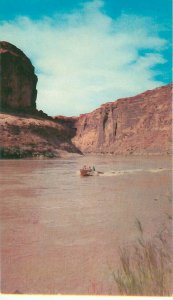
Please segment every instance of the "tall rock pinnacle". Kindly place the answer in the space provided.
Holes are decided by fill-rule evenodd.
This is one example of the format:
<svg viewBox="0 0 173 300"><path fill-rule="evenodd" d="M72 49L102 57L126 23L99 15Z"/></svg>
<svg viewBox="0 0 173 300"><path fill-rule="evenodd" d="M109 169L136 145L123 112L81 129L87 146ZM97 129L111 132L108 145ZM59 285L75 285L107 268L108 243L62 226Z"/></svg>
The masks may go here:
<svg viewBox="0 0 173 300"><path fill-rule="evenodd" d="M2 110L23 111L32 110L32 111L36 110L36 102L37 92L36 88L37 80L37 76L35 75L34 68L31 62L23 52L19 49L13 45L9 43L4 41L0 41L0 109Z"/></svg>

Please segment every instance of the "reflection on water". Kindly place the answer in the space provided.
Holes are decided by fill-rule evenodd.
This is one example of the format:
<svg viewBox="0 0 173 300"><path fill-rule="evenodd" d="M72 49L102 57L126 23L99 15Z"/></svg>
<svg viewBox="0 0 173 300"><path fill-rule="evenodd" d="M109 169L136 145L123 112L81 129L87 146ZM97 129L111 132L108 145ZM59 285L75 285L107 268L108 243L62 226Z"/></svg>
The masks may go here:
<svg viewBox="0 0 173 300"><path fill-rule="evenodd" d="M138 238L138 232L135 226L135 218L140 219L145 229L146 236L151 237L162 227L165 222L170 222L166 216L170 213L171 177L170 167L171 163L170 158L153 157L145 158L137 157L88 156L70 159L50 160L42 160L0 161L1 193L1 265L2 278L1 283L2 292L9 293L17 290L26 293L36 293L89 294L97 293L106 294L116 294L117 290L111 272L116 269L118 262L118 252L119 246L125 243L129 244ZM104 172L102 176L80 177L78 171L85 164L95 166L97 170Z"/></svg>

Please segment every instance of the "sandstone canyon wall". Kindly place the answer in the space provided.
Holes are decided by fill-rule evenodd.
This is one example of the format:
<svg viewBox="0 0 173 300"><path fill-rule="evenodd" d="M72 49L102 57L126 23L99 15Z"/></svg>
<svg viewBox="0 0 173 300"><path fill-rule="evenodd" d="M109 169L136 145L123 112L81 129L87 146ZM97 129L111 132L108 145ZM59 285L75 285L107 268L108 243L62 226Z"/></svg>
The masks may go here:
<svg viewBox="0 0 173 300"><path fill-rule="evenodd" d="M15 111L26 110L36 110L36 102L37 92L36 87L37 81L37 77L34 72L34 68L31 63L31 62L23 52L19 49L13 45L7 42L1 41L0 44L0 67L1 77L0 88L1 86L0 92L1 98L0 100L1 110L11 110Z"/></svg>
<svg viewBox="0 0 173 300"><path fill-rule="evenodd" d="M5 42L0 42L0 73L1 77L0 86L0 97L1 107L0 121L1 139L0 143L1 153L1 157L13 158L44 155L42 156L54 157L61 156L61 152L86 153L134 154L166 154L171 152L171 135L172 115L171 98L172 84L148 91L134 97L126 98L104 104L99 108L90 113L84 114L77 117L65 117L61 116L54 118L49 117L41 111L37 112L36 105L37 90L36 89L37 79L31 62L24 53L12 44Z"/></svg>
<svg viewBox="0 0 173 300"><path fill-rule="evenodd" d="M134 97L120 99L114 102L107 103L90 113L81 115L75 123L76 130L76 135L72 140L76 147L85 153L101 153L124 154L146 154L144 153L162 154L171 153L171 133L172 117L171 98L172 84L142 93Z"/></svg>

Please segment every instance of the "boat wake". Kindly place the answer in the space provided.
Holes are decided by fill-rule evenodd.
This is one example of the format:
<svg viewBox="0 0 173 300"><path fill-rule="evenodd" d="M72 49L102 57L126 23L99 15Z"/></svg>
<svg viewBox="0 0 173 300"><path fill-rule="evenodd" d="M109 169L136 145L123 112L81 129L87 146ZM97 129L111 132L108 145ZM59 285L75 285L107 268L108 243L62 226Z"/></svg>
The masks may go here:
<svg viewBox="0 0 173 300"><path fill-rule="evenodd" d="M141 169L123 170L109 171L102 173L104 174L99 174L99 176L119 176L129 174L134 174L142 172L157 173L165 171L171 171L171 169L167 168L158 168L156 169Z"/></svg>

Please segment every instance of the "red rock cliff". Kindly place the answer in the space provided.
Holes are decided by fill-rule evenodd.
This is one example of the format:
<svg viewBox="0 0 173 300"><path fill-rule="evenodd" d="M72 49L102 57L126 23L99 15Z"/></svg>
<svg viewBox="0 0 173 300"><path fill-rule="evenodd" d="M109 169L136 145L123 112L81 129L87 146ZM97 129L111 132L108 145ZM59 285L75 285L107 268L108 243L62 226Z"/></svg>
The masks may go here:
<svg viewBox="0 0 173 300"><path fill-rule="evenodd" d="M44 157L63 157L71 153L70 155L75 153L79 154L81 152L71 143L71 133L70 128L61 122L58 124L50 117L48 117L44 112L36 110L36 100L37 92L36 87L37 81L37 77L34 72L34 68L31 63L31 62L23 52L12 44L5 42L0 42L0 114L0 158L16 158L35 157L39 156Z"/></svg>
<svg viewBox="0 0 173 300"><path fill-rule="evenodd" d="M172 122L171 111L171 94L172 86L168 85L153 90L147 91L134 97L126 98L105 104L91 113L80 115L79 119L76 122L75 126L77 129L76 136L72 139L75 146L85 153L105 153L126 154L165 153L171 153L171 126Z"/></svg>
<svg viewBox="0 0 173 300"><path fill-rule="evenodd" d="M35 110L36 108L36 102L37 92L36 87L37 81L37 77L34 72L34 68L30 61L24 53L19 49L10 43L1 41L0 44L0 57L1 87L0 91L1 99L1 110L10 109L14 111L19 110L24 110L28 109Z"/></svg>

